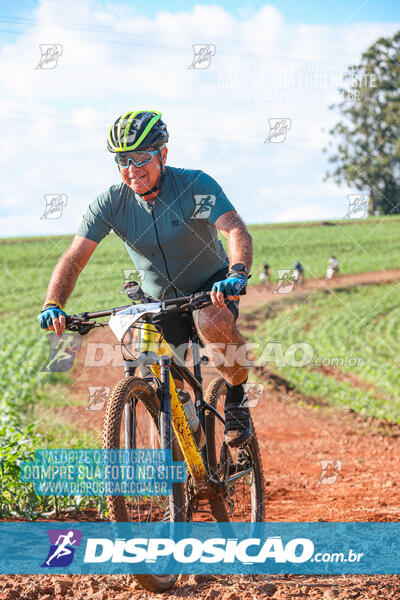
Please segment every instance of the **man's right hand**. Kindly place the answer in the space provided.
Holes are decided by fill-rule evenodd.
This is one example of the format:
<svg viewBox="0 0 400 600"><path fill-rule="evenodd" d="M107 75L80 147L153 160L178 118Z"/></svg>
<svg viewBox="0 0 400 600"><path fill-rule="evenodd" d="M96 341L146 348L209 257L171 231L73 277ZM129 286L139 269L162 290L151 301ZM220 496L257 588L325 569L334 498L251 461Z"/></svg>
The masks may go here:
<svg viewBox="0 0 400 600"><path fill-rule="evenodd" d="M42 310L38 317L39 322L42 329L55 331L59 337L66 328L66 313L56 306L48 306Z"/></svg>

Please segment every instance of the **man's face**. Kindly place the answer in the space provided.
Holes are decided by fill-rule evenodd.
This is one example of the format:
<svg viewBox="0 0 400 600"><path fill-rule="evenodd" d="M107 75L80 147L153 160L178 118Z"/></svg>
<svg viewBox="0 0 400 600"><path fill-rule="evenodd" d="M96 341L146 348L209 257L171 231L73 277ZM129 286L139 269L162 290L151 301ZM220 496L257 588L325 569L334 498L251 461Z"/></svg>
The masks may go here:
<svg viewBox="0 0 400 600"><path fill-rule="evenodd" d="M127 186L140 195L152 188L156 185L160 176L160 163L157 155L156 154L149 163L139 167L135 167L132 162L129 163L129 167L124 169L124 168L119 167L119 169L122 179ZM167 149L166 147L161 150L161 154L163 165L165 165L167 154Z"/></svg>

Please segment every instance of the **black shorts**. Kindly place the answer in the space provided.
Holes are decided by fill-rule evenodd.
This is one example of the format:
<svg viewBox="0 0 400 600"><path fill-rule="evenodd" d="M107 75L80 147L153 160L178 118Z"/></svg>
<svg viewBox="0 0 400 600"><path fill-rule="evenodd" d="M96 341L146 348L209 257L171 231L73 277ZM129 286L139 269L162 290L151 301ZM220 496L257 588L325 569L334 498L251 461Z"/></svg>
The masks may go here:
<svg viewBox="0 0 400 600"><path fill-rule="evenodd" d="M164 315L160 317L154 317L153 321L161 330L167 342L176 348L181 347L183 351L183 345L187 344L194 330L194 325L191 312L186 314L178 315L174 316ZM213 284L226 279L226 274L229 267L225 267L217 272L199 288L192 293L204 291L211 291ZM236 322L239 314L239 301L227 300L226 307L230 310ZM184 352L182 351L177 354L184 360Z"/></svg>

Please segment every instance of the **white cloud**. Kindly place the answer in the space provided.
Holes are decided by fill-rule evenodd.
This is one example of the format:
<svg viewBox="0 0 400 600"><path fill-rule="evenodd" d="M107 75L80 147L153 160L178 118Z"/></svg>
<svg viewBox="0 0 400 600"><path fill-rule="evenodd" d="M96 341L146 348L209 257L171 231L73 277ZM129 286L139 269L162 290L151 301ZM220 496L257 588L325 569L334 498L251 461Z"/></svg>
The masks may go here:
<svg viewBox="0 0 400 600"><path fill-rule="evenodd" d="M127 3L100 6L89 0L69 0L67 7L63 0L41 0L22 36L0 48L0 82L3 92L0 102L1 137L0 148L4 157L1 178L0 235L46 233L47 224L40 221L44 193L67 193L69 201L62 218L53 225L57 232L73 232L87 203L118 179L118 174L104 144L108 129L118 115L131 109L148 107L161 110L170 130L170 165L204 169L217 179L247 222L261 222L293 219L341 217L346 192L333 184L321 182L327 159L320 153L327 140L327 131L337 118L328 109L329 104L338 99L336 91L346 65L358 60L361 53L380 36L393 34L400 25L375 23L336 26L320 25L289 25L278 9L267 5L239 20L219 6L200 6L175 14L161 10L152 19L140 15L140 3L135 9ZM293 125L284 144L265 144L268 118L289 117ZM216 44L216 53L206 70L188 69L193 57L192 46L195 42ZM36 69L40 56L39 43L62 43L63 50L56 69Z"/></svg>

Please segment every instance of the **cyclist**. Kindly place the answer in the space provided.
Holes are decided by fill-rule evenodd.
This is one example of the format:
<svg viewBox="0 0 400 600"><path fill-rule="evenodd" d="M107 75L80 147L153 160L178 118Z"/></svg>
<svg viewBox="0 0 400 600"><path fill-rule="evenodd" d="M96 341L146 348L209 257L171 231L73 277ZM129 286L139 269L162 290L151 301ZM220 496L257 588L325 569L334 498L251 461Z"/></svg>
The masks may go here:
<svg viewBox="0 0 400 600"><path fill-rule="evenodd" d="M65 314L63 308L74 287L78 277L97 246L112 229L123 241L136 269L144 271L143 289L146 293L160 300L200 291L211 291L212 305L195 313L195 323L203 344L216 344L226 349L228 344L236 344L238 351L246 343L236 327L240 291L246 287L253 256L252 240L245 225L217 182L203 171L166 166L168 133L159 111L136 111L120 116L110 128L106 147L113 154L122 181L112 186L95 198L86 211L72 244L60 258L52 273L43 309L39 316L40 327L54 329L59 336L65 329ZM224 438L230 446L240 446L251 437L251 422L249 409L243 405L248 369L236 361L225 361L225 350L220 350L223 365L217 368L226 382L227 392L225 406L226 425ZM190 333L190 324L181 318L161 319L159 325L167 341L176 348L187 343ZM228 240L228 258L218 237L219 230Z"/></svg>
<svg viewBox="0 0 400 600"><path fill-rule="evenodd" d="M338 261L336 257L332 255L328 260L327 267L326 278L331 280L334 276L339 270L339 265Z"/></svg>
<svg viewBox="0 0 400 600"><path fill-rule="evenodd" d="M269 263L264 262L260 268L257 273L259 274L259 279L261 284L266 286L271 283L270 272L270 268L268 264Z"/></svg>
<svg viewBox="0 0 400 600"><path fill-rule="evenodd" d="M300 285L302 285L304 280L304 272L303 267L299 260L296 260L293 265L292 269L294 272L294 278L296 282Z"/></svg>

